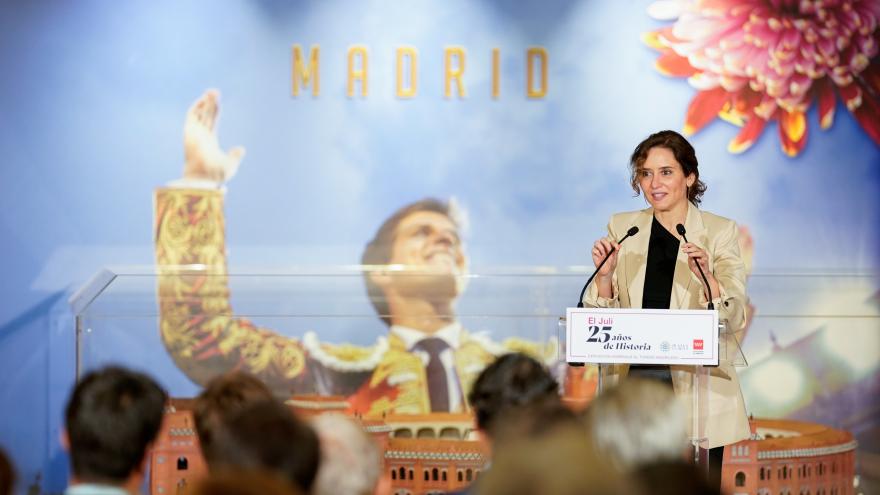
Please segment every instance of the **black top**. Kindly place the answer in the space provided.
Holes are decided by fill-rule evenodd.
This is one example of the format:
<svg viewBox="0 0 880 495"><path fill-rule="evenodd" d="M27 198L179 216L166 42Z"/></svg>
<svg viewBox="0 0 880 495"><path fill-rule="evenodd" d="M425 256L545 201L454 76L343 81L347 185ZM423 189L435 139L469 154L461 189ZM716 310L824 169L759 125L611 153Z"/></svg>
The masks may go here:
<svg viewBox="0 0 880 495"><path fill-rule="evenodd" d="M669 309L675 268L679 246L679 240L659 223L654 216L652 223L647 257L642 309ZM660 381L671 388L673 384L670 369L665 365L631 365L628 376Z"/></svg>
<svg viewBox="0 0 880 495"><path fill-rule="evenodd" d="M647 257L642 309L669 309L675 268L679 247L679 240L658 222L655 216L652 223Z"/></svg>

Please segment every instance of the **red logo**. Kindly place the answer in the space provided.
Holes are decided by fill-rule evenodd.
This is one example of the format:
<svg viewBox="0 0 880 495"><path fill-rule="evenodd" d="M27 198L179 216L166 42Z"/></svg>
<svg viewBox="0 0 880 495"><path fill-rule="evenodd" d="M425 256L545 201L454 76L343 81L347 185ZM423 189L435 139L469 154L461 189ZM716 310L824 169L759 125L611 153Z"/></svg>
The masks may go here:
<svg viewBox="0 0 880 495"><path fill-rule="evenodd" d="M693 347L695 351L698 350L703 350L704 348L704 341L701 339L694 339L693 342Z"/></svg>

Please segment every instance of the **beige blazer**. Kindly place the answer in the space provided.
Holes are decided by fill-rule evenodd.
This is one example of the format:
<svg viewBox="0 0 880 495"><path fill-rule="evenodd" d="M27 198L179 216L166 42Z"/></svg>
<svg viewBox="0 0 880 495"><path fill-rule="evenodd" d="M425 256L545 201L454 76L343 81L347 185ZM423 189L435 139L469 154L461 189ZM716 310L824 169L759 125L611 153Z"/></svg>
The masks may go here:
<svg viewBox="0 0 880 495"><path fill-rule="evenodd" d="M747 297L745 292L746 274L738 244L738 229L734 221L698 209L695 205L689 204L685 225L687 239L708 252L708 267L718 282L721 294L713 294L713 301L721 319L727 320L729 328L737 332L728 338L738 338L746 322ZM608 225L609 239L619 240L631 226L640 228L637 235L626 240L621 246L618 256L618 263L612 278L613 293L611 298L599 298L597 285L593 282L584 296L584 307L641 308L645 278L647 254L654 209L649 208L641 211L620 213L612 216ZM706 428L704 434L708 439L702 446L709 448L730 444L748 437L750 433L745 407L735 368L728 360L722 360L719 367L710 369L708 414L701 419ZM701 278L691 272L687 264L687 255L679 250L674 273L670 309L705 309L708 302L705 295ZM692 370L684 366L671 366L671 372L676 395L683 400L690 415L692 409ZM613 367L609 377L613 381L627 375L628 365Z"/></svg>

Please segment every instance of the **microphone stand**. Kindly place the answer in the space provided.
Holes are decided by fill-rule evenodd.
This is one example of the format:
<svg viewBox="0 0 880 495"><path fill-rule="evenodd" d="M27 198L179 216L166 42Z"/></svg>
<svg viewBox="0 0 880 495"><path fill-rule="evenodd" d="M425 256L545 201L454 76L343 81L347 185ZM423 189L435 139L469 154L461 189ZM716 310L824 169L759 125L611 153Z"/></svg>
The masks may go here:
<svg viewBox="0 0 880 495"><path fill-rule="evenodd" d="M710 285L701 267L699 262L695 260L695 263L702 278L705 284L708 295L708 304L707 309L714 310L714 306L712 294ZM685 244L689 242L686 237L686 230L682 224L677 224L676 227L677 232L681 235L685 242Z"/></svg>
<svg viewBox="0 0 880 495"><path fill-rule="evenodd" d="M617 249L613 247L606 255L602 261L588 279L585 285L583 286L577 306L579 308L584 308L583 299L585 292L590 284L607 261L616 250ZM618 246L624 242L629 237L635 235L639 231L638 227L634 226L627 231L625 236L618 241ZM570 366L576 367L580 367L584 366L584 363L569 363Z"/></svg>
<svg viewBox="0 0 880 495"><path fill-rule="evenodd" d="M584 308L583 299L585 292L590 284L607 261L616 250L613 246L612 249L607 253L605 257L588 279L581 292L578 304L577 305L578 308ZM639 229L635 225L627 231L626 235L617 242L618 246L624 242L628 238L638 233Z"/></svg>

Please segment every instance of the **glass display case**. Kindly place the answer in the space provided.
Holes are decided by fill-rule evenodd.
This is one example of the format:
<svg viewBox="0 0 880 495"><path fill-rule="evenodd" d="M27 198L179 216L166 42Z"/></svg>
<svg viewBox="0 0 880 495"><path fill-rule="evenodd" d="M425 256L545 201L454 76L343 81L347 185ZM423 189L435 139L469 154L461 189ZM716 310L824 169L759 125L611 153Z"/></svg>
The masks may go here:
<svg viewBox="0 0 880 495"><path fill-rule="evenodd" d="M364 274L396 277L406 297L418 297L430 311L408 315L410 326L438 329L457 322L464 333L489 353L523 349L539 354L550 364L563 359L559 320L568 306L574 306L591 266L554 267L475 268L453 280L454 286L432 286L426 275L398 267L362 267L357 265L307 268L247 268L216 275L201 267L120 267L103 270L70 298L76 322L76 375L113 362L151 372L175 397L195 396L203 379L222 368L196 371L181 369L181 357L210 360L210 353L232 352L227 346L253 344L246 336L254 333L300 343L307 361L317 354L343 368L363 371L377 361L371 353L388 345L389 327L381 317L399 316L373 305L378 293L368 291ZM749 278L750 322L740 340L750 367L740 369L746 399L758 414L784 414L805 399L787 401L772 397L776 380L759 379L761 363L772 362L781 350L811 347L797 367L799 371L818 359L842 365L828 378L842 385L875 372L878 365L877 330L880 326L875 275L857 272L756 273ZM291 392L332 393L332 387L322 386L312 374L291 386ZM179 327L193 328L214 319L213 327L184 336L191 340L169 351L173 337L180 337ZM223 349L211 349L229 331L240 332L236 340L225 341ZM224 364L245 368L247 364L225 360ZM264 362L255 371L278 365Z"/></svg>
<svg viewBox="0 0 880 495"><path fill-rule="evenodd" d="M321 382L343 372L359 373L382 361L376 354L395 345L386 320L401 321L412 330L430 332L454 326L459 345L472 344L477 354L495 355L512 349L533 353L549 364L559 362L558 321L566 306L575 304L585 276L579 267L564 270L538 267L515 269L475 270L447 282L433 279L434 275L393 267L369 268L340 266L320 269L258 270L216 274L196 266L167 269L126 267L103 270L70 299L76 318L76 376L113 362L151 373L176 397L192 397L208 377L229 368L243 368L276 381L286 380L291 392L329 394L347 388ZM387 299L402 298L406 302L389 304L408 314L391 314L394 310L381 305L385 292L367 290L365 278L393 277L397 293ZM472 375L485 356L471 363L457 362ZM255 355L217 358L226 352L227 357L248 346ZM302 376L290 370L299 366L297 349L306 361ZM314 373L317 366L329 367L333 373ZM276 353L294 354L286 364ZM280 342L293 342L293 348Z"/></svg>

